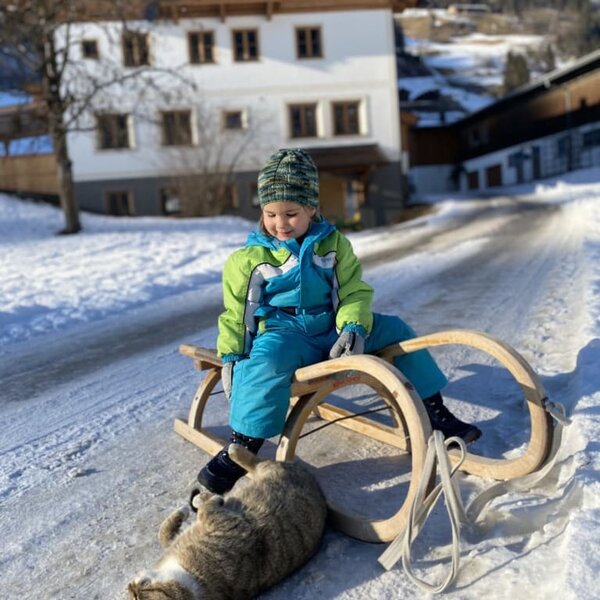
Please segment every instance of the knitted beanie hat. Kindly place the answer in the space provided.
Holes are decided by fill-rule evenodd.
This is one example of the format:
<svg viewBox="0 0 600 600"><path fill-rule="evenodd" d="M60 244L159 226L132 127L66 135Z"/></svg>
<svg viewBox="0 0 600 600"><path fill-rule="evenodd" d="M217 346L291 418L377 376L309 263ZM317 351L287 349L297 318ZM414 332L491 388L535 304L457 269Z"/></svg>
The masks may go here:
<svg viewBox="0 0 600 600"><path fill-rule="evenodd" d="M270 157L258 176L258 199L261 207L271 202L288 201L298 203L313 208L318 208L319 202L319 179L317 167L310 156L303 149L296 148L292 149L281 149Z"/></svg>

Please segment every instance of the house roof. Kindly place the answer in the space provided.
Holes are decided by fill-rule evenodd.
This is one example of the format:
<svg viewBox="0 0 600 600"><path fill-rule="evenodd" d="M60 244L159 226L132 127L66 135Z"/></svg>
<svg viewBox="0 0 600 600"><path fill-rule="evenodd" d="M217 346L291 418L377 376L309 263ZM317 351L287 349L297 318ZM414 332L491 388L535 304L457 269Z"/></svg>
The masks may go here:
<svg viewBox="0 0 600 600"><path fill-rule="evenodd" d="M232 15L263 14L269 16L279 13L331 11L335 10L374 9L388 8L394 11L398 11L417 5L418 0L280 0L276 1L236 0L160 0L154 3L158 5L158 16L163 17L179 18L205 16L215 16L223 18Z"/></svg>
<svg viewBox="0 0 600 600"><path fill-rule="evenodd" d="M64 7L59 4L57 10L57 18L62 18L66 22L103 20L138 19L154 20L159 19L177 19L197 17L217 17L223 20L228 16L241 15L265 15L269 18L274 14L285 13L380 9L385 8L398 12L418 5L419 0L264 0L119 0L82 0ZM10 0L12 5L25 9L26 0ZM0 6L8 5L8 0L0 0Z"/></svg>

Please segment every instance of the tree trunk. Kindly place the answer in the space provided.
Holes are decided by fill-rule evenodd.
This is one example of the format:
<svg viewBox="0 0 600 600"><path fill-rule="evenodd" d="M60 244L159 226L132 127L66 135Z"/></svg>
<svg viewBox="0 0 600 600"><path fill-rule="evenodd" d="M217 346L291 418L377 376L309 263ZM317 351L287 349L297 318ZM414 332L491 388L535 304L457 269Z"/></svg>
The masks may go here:
<svg viewBox="0 0 600 600"><path fill-rule="evenodd" d="M52 31L45 35L43 46L44 59L43 82L45 101L48 109L49 129L52 137L57 163L57 174L60 193L60 203L65 219L65 228L59 232L63 234L74 234L80 231L81 227L78 208L74 193L72 171L72 163L69 156L67 141L67 133L64 122L65 105L61 96L61 76L57 64L57 55Z"/></svg>
<svg viewBox="0 0 600 600"><path fill-rule="evenodd" d="M69 157L66 138L66 134L64 130L54 135L54 140L56 152L58 179L60 194L60 202L65 218L65 228L59 233L64 234L73 234L79 232L81 228L78 205L75 199L72 172L72 163Z"/></svg>

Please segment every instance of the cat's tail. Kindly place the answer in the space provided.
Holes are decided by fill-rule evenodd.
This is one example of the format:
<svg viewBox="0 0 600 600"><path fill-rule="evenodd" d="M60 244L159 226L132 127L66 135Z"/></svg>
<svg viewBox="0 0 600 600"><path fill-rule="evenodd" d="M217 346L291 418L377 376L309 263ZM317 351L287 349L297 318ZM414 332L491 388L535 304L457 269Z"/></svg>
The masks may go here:
<svg viewBox="0 0 600 600"><path fill-rule="evenodd" d="M165 547L169 546L178 534L184 521L189 517L189 509L187 505L184 505L173 512L164 520L159 529L158 536L159 541L162 546Z"/></svg>
<svg viewBox="0 0 600 600"><path fill-rule="evenodd" d="M240 444L232 443L228 448L228 453L232 460L251 474L254 471L257 465L264 460L259 458L249 450Z"/></svg>

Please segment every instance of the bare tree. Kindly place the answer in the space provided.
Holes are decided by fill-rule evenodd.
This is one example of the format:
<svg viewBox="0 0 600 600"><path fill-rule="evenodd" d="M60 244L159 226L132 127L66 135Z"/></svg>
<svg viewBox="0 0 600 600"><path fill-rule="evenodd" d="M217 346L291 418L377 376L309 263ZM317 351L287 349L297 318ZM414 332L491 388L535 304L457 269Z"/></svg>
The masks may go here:
<svg viewBox="0 0 600 600"><path fill-rule="evenodd" d="M188 147L174 148L169 161L169 169L172 173L170 184L173 192L179 200L182 215L189 217L215 215L221 214L232 207L233 198L232 193L233 174L243 165L252 170L255 166L256 157L261 157L273 149L267 140L272 140L275 133L271 131L274 121L273 116L266 112L259 113L259 108L255 106L251 115L245 110L235 110L229 111L201 97L196 97L195 114L196 126L199 136L196 144ZM250 155L253 159L247 160Z"/></svg>
<svg viewBox="0 0 600 600"><path fill-rule="evenodd" d="M74 192L72 162L68 145L68 134L74 131L91 130L96 126L91 112L101 106L104 110L115 104L115 97L124 90L138 95L140 102L147 91L165 89L164 76L178 76L176 67L168 70L154 68L144 60L138 60L133 68L123 69L123 63L107 57L100 57L92 67L81 55L81 40L77 33L83 23L117 23L117 28L104 25L114 45L120 43L123 29L127 30L127 20L143 18L144 6L153 4L134 0L0 0L0 56L4 67L10 66L18 71L20 89L40 88L42 101L45 107L49 131L57 161L60 201L65 218L65 229L60 233L73 234L81 230L78 205Z"/></svg>

